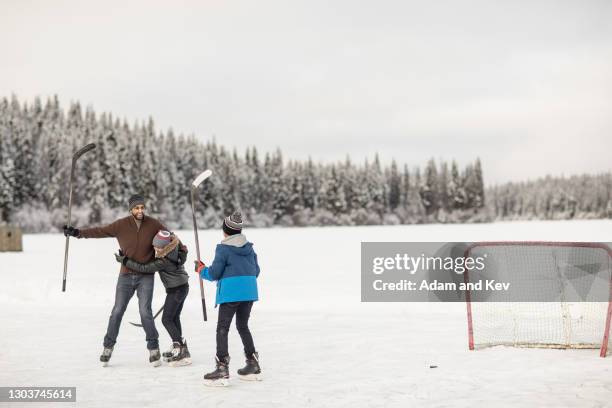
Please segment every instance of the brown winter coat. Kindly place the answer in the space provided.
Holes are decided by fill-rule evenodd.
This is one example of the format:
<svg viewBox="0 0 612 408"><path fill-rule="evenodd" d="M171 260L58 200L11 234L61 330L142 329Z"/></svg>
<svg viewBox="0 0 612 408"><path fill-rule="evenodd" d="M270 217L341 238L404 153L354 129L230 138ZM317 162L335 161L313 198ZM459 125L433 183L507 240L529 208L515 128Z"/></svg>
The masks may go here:
<svg viewBox="0 0 612 408"><path fill-rule="evenodd" d="M85 229L81 229L78 238L105 238L112 237L116 238L123 253L130 258L141 263L147 263L154 259L154 251L152 243L154 237L160 229L167 230L167 228L156 219L145 215L139 230L133 216L129 215L105 226ZM135 273L122 264L121 269L121 273Z"/></svg>

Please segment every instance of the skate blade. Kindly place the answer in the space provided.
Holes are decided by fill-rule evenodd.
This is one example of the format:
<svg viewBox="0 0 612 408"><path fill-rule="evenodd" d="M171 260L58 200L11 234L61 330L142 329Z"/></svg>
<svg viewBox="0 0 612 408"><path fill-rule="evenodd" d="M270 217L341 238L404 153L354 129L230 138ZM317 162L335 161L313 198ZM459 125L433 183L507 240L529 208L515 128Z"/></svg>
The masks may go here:
<svg viewBox="0 0 612 408"><path fill-rule="evenodd" d="M102 362L102 367L107 367L109 366L109 362Z"/></svg>
<svg viewBox="0 0 612 408"><path fill-rule="evenodd" d="M209 380L205 379L204 381L204 385L206 386L213 387L227 387L231 385L229 379L227 379Z"/></svg>
<svg viewBox="0 0 612 408"><path fill-rule="evenodd" d="M174 367L179 367L193 364L190 358L184 358L184 359L176 361L171 361L169 362L169 366Z"/></svg>
<svg viewBox="0 0 612 408"><path fill-rule="evenodd" d="M263 379L262 375L260 374L250 374L246 375L239 375L239 379L243 381L262 381Z"/></svg>
<svg viewBox="0 0 612 408"><path fill-rule="evenodd" d="M162 363L161 360L156 360L158 361L150 362L151 367L152 366L153 367L157 367L161 366Z"/></svg>

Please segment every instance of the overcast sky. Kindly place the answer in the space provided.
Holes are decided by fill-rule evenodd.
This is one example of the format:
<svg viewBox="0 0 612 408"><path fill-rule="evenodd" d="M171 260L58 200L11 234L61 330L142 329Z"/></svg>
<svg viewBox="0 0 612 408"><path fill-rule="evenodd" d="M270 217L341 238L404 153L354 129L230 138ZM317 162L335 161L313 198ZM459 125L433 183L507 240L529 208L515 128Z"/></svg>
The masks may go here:
<svg viewBox="0 0 612 408"><path fill-rule="evenodd" d="M601 172L612 170L612 1L490 1L330 1L168 1L61 1L3 0L0 4L0 96L17 95L22 101L57 94L64 107L76 99L100 112L109 111L132 122L153 116L160 131L172 126L177 133L193 134L204 141L215 135L219 143L244 150L245 145L255 145L262 151L280 147L288 158L340 161L348 154L358 163L378 152L385 162L393 158L411 165L423 165L430 157L466 163L480 156L487 184L552 175Z"/></svg>

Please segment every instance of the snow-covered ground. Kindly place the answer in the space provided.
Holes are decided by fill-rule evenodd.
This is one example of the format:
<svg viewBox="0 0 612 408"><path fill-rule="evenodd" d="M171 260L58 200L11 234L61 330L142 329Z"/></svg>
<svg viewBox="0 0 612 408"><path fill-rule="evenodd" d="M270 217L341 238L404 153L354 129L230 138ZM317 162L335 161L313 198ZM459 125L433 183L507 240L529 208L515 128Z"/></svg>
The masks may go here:
<svg viewBox="0 0 612 408"><path fill-rule="evenodd" d="M596 350L569 351L496 348L468 352L464 304L360 303L360 242L365 241L448 241L523 240L612 241L612 221L565 221L561 222L521 222L468 225L432 225L385 227L272 228L245 231L258 253L262 271L259 281L261 301L253 308L251 326L265 378L260 384L237 381L235 370L243 365L242 348L234 326L230 333L231 372L234 376L232 388L209 388L202 385L202 375L213 368L216 314L213 308L214 286L206 283L210 322L203 323L197 281L192 274L191 289L182 317L185 336L188 340L194 364L185 368L149 367L143 329L130 326L127 321L139 321L136 298L128 307L110 367L101 368L98 358L113 300L118 267L112 254L118 249L114 239L71 240L67 293L61 293L64 239L62 235L25 235L23 253L0 253L0 386L77 386L77 406L115 407L154 406L300 407L304 406L417 407L597 407L612 406L612 358L601 359ZM203 260L210 260L221 231L200 231ZM190 248L189 270L195 256L192 231L178 232ZM153 310L160 308L165 294L157 277ZM158 321L162 349L171 344L168 335Z"/></svg>

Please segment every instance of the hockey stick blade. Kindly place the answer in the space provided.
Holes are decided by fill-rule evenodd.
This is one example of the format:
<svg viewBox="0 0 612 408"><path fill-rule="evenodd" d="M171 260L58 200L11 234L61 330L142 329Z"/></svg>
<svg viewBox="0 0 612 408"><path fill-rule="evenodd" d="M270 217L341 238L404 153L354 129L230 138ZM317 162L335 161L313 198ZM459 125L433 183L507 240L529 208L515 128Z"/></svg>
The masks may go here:
<svg viewBox="0 0 612 408"><path fill-rule="evenodd" d="M196 188L205 180L212 175L212 171L209 169L208 169L203 172L193 181L192 185L195 189Z"/></svg>
<svg viewBox="0 0 612 408"><path fill-rule="evenodd" d="M159 315L164 309L164 307L163 305L153 317L153 319L156 319ZM132 325L138 327L143 327L143 325L141 324L130 322L128 322Z"/></svg>
<svg viewBox="0 0 612 408"><path fill-rule="evenodd" d="M80 149L76 152L74 153L73 158L73 162L76 162L81 156L87 152L96 148L96 144L94 143L90 143Z"/></svg>

